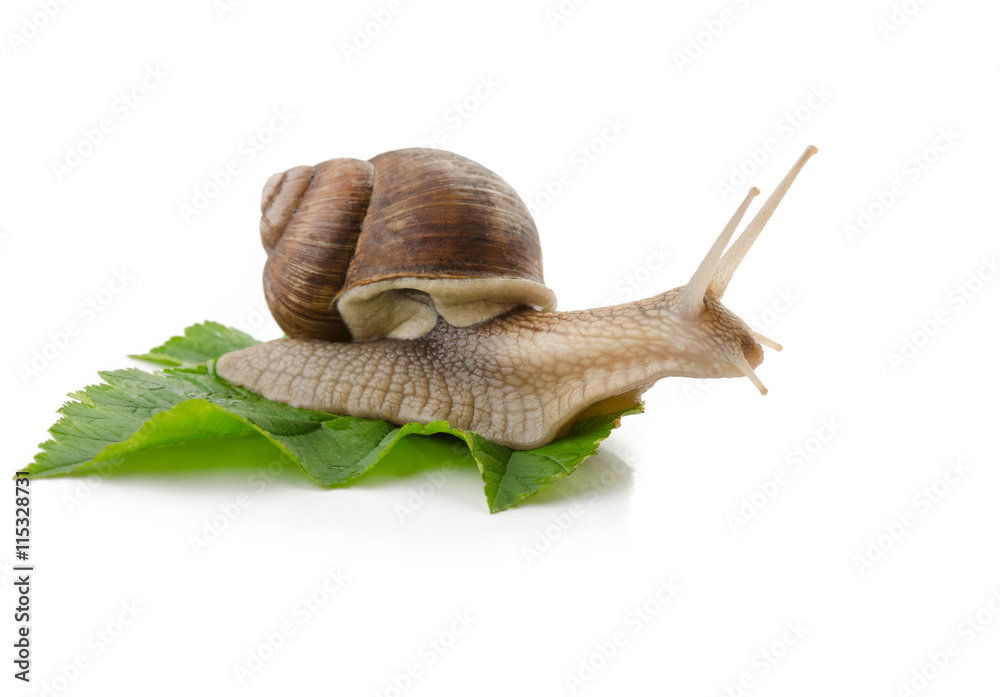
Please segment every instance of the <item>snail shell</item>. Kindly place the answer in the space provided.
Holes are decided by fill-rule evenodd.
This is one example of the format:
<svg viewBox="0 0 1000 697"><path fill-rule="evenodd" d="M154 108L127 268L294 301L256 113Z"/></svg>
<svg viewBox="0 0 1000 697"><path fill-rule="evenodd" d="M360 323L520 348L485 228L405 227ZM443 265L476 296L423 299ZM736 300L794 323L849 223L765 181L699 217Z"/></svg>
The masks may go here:
<svg viewBox="0 0 1000 697"><path fill-rule="evenodd" d="M555 309L555 294L544 285L540 241L529 211L510 185L489 169L449 151L414 148L383 153L367 161L345 158L328 160L313 167L297 167L270 177L262 193L261 239L268 256L264 272L264 293L274 318L291 338L367 341L382 338L413 339L429 333L440 317L453 326L466 327L484 322L521 305L544 311Z"/></svg>

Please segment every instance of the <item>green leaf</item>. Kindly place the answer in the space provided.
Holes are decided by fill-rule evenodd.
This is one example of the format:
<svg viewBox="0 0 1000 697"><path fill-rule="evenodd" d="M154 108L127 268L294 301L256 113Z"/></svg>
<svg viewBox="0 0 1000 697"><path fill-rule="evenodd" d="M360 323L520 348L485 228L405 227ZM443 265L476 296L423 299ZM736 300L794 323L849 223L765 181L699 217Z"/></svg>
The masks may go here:
<svg viewBox="0 0 1000 697"><path fill-rule="evenodd" d="M50 430L51 436L27 470L34 478L82 472L97 466L114 467L130 454L183 444L204 446L260 434L321 486L342 485L364 473L383 459L407 437L446 433L465 441L480 471L490 511L497 512L510 508L558 478L569 474L586 458L593 455L623 415L641 412L641 405L576 424L567 436L532 451L516 451L442 422L399 426L383 421L305 410L274 402L224 381L214 370L214 361L226 352L257 343L248 335L209 321L190 328L139 358L176 366L152 374L134 368L99 373L106 383L85 387L60 409L62 416Z"/></svg>
<svg viewBox="0 0 1000 697"><path fill-rule="evenodd" d="M207 322L193 325L184 330L184 336L176 336L145 354L136 354L128 356L135 359L172 367L191 367L202 364L228 352L252 346L260 342L243 332L215 322Z"/></svg>
<svg viewBox="0 0 1000 697"><path fill-rule="evenodd" d="M538 492L541 488L570 473L582 462L597 452L601 443L619 423L620 417L643 412L640 404L622 411L595 417L575 424L567 436L535 449L524 451L512 451L504 466L483 472L486 496L492 513L515 506L523 499ZM482 440L495 448L501 448L497 444Z"/></svg>

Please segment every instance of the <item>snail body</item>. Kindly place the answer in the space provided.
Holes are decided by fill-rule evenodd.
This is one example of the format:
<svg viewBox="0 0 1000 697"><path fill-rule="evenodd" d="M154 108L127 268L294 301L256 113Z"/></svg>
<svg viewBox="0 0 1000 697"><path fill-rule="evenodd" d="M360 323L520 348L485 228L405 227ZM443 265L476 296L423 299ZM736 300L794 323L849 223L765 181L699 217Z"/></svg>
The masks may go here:
<svg viewBox="0 0 1000 697"><path fill-rule="evenodd" d="M461 314L457 324L447 305L460 305L460 278L445 276L449 284L441 300L432 284L406 286L429 276L414 275L411 266L382 287L389 295L369 309L399 293L418 305L419 320L390 308L364 327L366 341L338 341L286 331L291 338L268 342L221 356L216 367L221 377L270 399L303 408L405 423L441 420L515 449L532 449L558 438L580 419L629 407L657 380L671 376L707 378L748 376L763 394L767 392L753 371L763 360L762 344L778 350L782 347L752 330L719 302L734 272L806 160L817 150L809 147L736 242L722 254L757 190L752 188L687 285L640 301L583 311L559 312L548 310L555 298L542 284L540 256L528 279L509 278L510 270L474 269L471 306L479 305L481 320ZM508 228L516 228L515 248L530 247L534 226L523 225L515 210L514 221L497 224L509 238ZM345 307L343 291L325 292L325 309ZM489 284L497 279L528 282L515 294L516 284L492 283L500 290L491 295ZM504 190L499 199L521 200ZM427 229L435 230L431 211Z"/></svg>

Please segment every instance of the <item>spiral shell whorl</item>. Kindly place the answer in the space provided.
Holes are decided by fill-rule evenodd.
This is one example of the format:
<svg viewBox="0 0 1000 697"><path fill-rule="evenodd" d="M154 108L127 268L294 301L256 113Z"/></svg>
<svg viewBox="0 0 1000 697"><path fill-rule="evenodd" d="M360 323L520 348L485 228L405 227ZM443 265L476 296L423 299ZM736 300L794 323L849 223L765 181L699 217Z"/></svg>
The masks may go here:
<svg viewBox="0 0 1000 697"><path fill-rule="evenodd" d="M335 306L335 297L342 288L371 196L374 168L366 161L343 158L324 162L312 167L297 167L269 179L262 197L261 238L269 255L264 274L265 297L275 319L290 337L341 341L350 340L351 336Z"/></svg>
<svg viewBox="0 0 1000 697"><path fill-rule="evenodd" d="M261 239L265 249L269 254L278 242L310 183L317 167L302 166L272 175L265 184L262 192L260 229Z"/></svg>

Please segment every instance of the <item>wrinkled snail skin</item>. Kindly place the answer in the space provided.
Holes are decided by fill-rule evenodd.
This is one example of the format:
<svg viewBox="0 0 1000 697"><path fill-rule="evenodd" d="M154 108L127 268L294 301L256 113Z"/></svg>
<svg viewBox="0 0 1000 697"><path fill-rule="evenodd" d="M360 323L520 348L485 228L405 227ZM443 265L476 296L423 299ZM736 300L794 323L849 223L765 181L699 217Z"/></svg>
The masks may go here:
<svg viewBox="0 0 1000 697"><path fill-rule="evenodd" d="M525 308L473 327L458 328L441 321L428 336L414 340L381 340L353 343L306 340L277 340L228 354L219 359L216 370L226 379L263 396L301 408L387 420L395 423L445 421L454 427L474 431L488 439L518 450L537 447L558 437L590 407L590 416L635 404L642 392L658 380L670 376L709 378L744 376L729 360L737 352L754 368L763 360L762 350L746 325L711 296L706 296L704 313L694 320L677 315L669 308L681 292L679 288L639 302L587 311L542 313Z"/></svg>
<svg viewBox="0 0 1000 697"><path fill-rule="evenodd" d="M358 259L378 258L377 250L405 242L404 248L384 254L386 263L407 265L406 245L437 244L446 239L447 253L433 252L439 269L434 276L412 279L375 269L372 277L336 295L323 276L325 269L313 252L284 260L285 251L327 249L322 224L339 226L345 209L325 187L302 185L299 170L290 170L296 200L266 214L287 227L273 248L265 275L282 268L274 282L295 280L291 319L317 304L307 297L311 283L321 283L320 314L310 315L307 323L321 333L333 299L350 314L334 318L339 327L369 327L352 341L328 340L282 327L293 337L261 344L222 356L215 365L219 376L267 398L302 408L400 423L443 421L515 449L533 449L562 436L579 420L630 408L655 381L672 376L703 378L748 377L763 395L767 390L753 371L763 360L762 345L781 351L781 345L754 331L720 303L734 273L804 164L818 150L810 145L733 244L726 247L758 190L752 187L686 285L634 303L574 312L553 312L554 296L541 282L541 262L505 250L535 248L536 230L510 187L486 169L454 154L414 149L377 156L372 163L393 162L393 170L375 168L371 210L364 217L358 249L347 270L348 284L358 272ZM469 263L463 235L471 240L481 232L480 244L502 242L492 256L499 265L520 258L513 277L497 268L485 275L478 270L460 280L446 272L449 259ZM310 170L310 181L340 177L344 168L369 167L357 161L330 160ZM505 209L510 200L518 203L515 212L481 220L484 209ZM265 188L265 200L281 198L281 174ZM409 212L390 216L395 227L375 224L398 203ZM479 322L463 317L463 305L478 306ZM384 294L344 302L377 286ZM426 197L393 197L410 189L434 195ZM269 222L261 228L266 248L273 238ZM464 188L466 180L480 182L474 195ZM441 220L450 220L446 235L437 228ZM370 254L363 247L378 240Z"/></svg>

